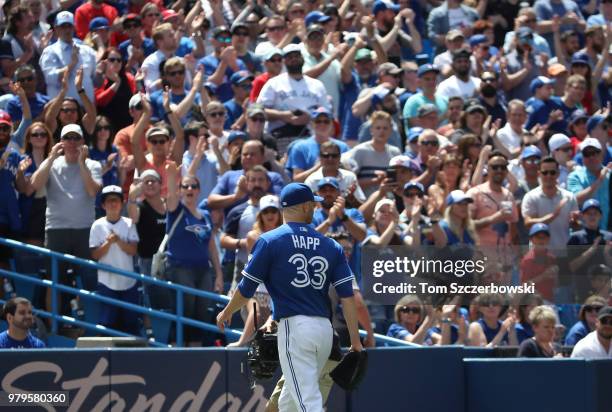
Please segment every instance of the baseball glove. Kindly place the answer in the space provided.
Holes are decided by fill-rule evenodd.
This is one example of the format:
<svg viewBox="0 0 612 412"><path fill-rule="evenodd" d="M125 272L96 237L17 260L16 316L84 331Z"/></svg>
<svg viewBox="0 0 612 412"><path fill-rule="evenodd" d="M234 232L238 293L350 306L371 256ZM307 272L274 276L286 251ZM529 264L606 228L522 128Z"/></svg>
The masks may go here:
<svg viewBox="0 0 612 412"><path fill-rule="evenodd" d="M247 358L247 362L251 370L251 373L254 378L259 380L272 378L279 364L279 357L277 343L277 333L266 333L260 330L258 330L248 349Z"/></svg>
<svg viewBox="0 0 612 412"><path fill-rule="evenodd" d="M351 351L344 355L342 359L336 367L331 371L330 375L334 381L336 383L342 388L348 391L355 389L364 378L367 368L368 355L366 351L364 350L359 352Z"/></svg>

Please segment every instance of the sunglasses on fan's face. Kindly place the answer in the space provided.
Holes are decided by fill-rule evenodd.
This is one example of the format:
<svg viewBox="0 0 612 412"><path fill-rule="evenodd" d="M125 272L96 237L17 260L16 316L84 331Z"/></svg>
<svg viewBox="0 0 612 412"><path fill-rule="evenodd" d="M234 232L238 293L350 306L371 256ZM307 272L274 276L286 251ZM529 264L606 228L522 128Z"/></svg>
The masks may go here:
<svg viewBox="0 0 612 412"><path fill-rule="evenodd" d="M401 309L400 307L400 312L405 313L421 314L420 313L420 308L416 307L412 307L404 306Z"/></svg>
<svg viewBox="0 0 612 412"><path fill-rule="evenodd" d="M321 158L326 159L336 159L340 157L340 154L338 153L321 153Z"/></svg>
<svg viewBox="0 0 612 412"><path fill-rule="evenodd" d="M199 189L199 185L194 183L195 184L181 184L180 187L185 190L190 189L195 190Z"/></svg>

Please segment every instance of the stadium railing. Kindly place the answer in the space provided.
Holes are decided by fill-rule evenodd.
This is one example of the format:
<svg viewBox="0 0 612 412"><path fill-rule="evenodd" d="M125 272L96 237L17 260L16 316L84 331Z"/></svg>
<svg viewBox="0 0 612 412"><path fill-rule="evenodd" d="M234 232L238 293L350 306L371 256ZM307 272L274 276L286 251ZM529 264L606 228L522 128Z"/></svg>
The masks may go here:
<svg viewBox="0 0 612 412"><path fill-rule="evenodd" d="M59 314L59 291L72 294L96 301L116 306L146 315L176 323L176 346L184 346L184 326L191 326L208 332L221 333L216 325L200 321L183 316L185 294L190 294L208 299L212 301L224 304L230 300L227 296L191 288L168 281L163 281L144 274L134 273L70 255L53 251L40 247L0 237L0 245L50 259L50 279L41 279L9 270L0 269L0 276L51 289L51 312L36 309L34 314L51 319L51 332L57 335L60 323L71 324L101 334L120 337L132 335L94 323ZM94 292L59 284L59 261L64 261L72 264L97 270L104 270L124 276L152 285L172 290L176 293L176 310L175 314L125 302L120 300L99 295ZM379 334L374 334L377 345L390 346L409 346L418 347L418 345ZM225 328L225 333L230 339L235 340L239 338L242 332L235 329ZM167 347L167 345L159 342L149 342L153 346ZM365 337L367 333L360 329L360 335Z"/></svg>

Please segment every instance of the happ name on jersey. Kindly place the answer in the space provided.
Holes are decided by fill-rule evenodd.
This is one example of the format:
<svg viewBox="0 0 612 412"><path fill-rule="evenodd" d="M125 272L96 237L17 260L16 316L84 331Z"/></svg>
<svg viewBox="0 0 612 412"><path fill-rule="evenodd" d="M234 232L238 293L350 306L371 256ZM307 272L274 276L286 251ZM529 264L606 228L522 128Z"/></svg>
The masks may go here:
<svg viewBox="0 0 612 412"><path fill-rule="evenodd" d="M293 242L294 247L297 248L306 249L310 250L312 245L312 250L316 250L318 245L320 244L320 239L312 237L307 236L291 235Z"/></svg>

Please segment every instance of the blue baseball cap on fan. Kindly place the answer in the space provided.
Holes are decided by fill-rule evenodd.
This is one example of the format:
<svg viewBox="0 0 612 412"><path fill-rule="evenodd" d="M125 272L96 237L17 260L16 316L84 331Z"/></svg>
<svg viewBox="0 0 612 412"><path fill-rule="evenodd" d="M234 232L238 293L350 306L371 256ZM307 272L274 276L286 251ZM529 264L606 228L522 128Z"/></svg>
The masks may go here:
<svg viewBox="0 0 612 412"><path fill-rule="evenodd" d="M539 233L547 233L550 237L550 230L548 225L543 223L536 223L530 228L529 233L529 237L531 237Z"/></svg>
<svg viewBox="0 0 612 412"><path fill-rule="evenodd" d="M282 207L289 207L300 204L308 202L320 202L324 199L319 196L315 196L309 186L302 183L290 183L282 189L280 196L281 202Z"/></svg>
<svg viewBox="0 0 612 412"><path fill-rule="evenodd" d="M586 212L588 209L592 208L596 208L601 213L602 211L600 203L597 199L588 199L588 200L584 202L582 207L581 210L582 213Z"/></svg>
<svg viewBox="0 0 612 412"><path fill-rule="evenodd" d="M454 190L447 196L446 201L447 206L451 206L451 205L460 203L466 201L469 203L473 203L473 199L464 192L465 191L459 190Z"/></svg>
<svg viewBox="0 0 612 412"><path fill-rule="evenodd" d="M325 177L319 181L317 186L319 190L323 187L328 185L333 187L338 190L340 189L340 186L338 181L337 178L333 177Z"/></svg>
<svg viewBox="0 0 612 412"><path fill-rule="evenodd" d="M373 3L372 13L374 16L378 13L384 11L388 9L392 10L394 13L398 13L400 9L400 6L391 2L390 0L378 0Z"/></svg>
<svg viewBox="0 0 612 412"><path fill-rule="evenodd" d="M307 27L308 27L312 24L317 23L322 24L327 22L331 20L331 17L326 15L323 13L319 11L312 11L306 15L304 20L306 28Z"/></svg>
<svg viewBox="0 0 612 412"><path fill-rule="evenodd" d="M540 149L537 146L533 145L529 145L524 148L521 154L520 159L524 159L535 156L540 158L542 157L542 153Z"/></svg>

